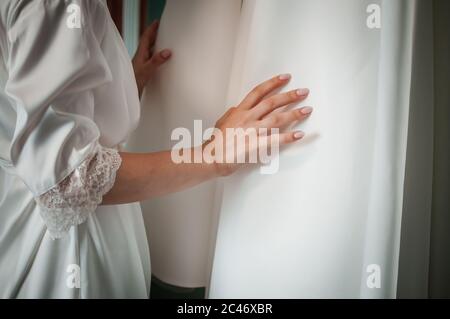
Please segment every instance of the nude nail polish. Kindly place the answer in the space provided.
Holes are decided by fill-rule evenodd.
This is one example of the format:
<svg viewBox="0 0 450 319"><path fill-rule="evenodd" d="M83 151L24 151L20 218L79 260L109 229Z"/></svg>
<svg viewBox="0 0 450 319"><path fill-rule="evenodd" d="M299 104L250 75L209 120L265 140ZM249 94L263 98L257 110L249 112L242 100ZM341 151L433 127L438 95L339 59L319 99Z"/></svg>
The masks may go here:
<svg viewBox="0 0 450 319"><path fill-rule="evenodd" d="M164 50L161 52L161 56L165 59L169 58L171 55L171 51L169 50Z"/></svg>
<svg viewBox="0 0 450 319"><path fill-rule="evenodd" d="M305 133L301 131L298 131L294 133L294 138L296 139L300 139L304 137Z"/></svg>
<svg viewBox="0 0 450 319"><path fill-rule="evenodd" d="M308 90L310 89L303 88L302 89L298 89L296 92L298 96L303 96L308 95L310 91Z"/></svg>
<svg viewBox="0 0 450 319"><path fill-rule="evenodd" d="M313 112L313 108L311 107L304 107L301 109L301 113L305 115L311 114Z"/></svg>
<svg viewBox="0 0 450 319"><path fill-rule="evenodd" d="M291 75L289 74L283 74L279 76L279 79L284 81L285 80L289 80L291 77Z"/></svg>

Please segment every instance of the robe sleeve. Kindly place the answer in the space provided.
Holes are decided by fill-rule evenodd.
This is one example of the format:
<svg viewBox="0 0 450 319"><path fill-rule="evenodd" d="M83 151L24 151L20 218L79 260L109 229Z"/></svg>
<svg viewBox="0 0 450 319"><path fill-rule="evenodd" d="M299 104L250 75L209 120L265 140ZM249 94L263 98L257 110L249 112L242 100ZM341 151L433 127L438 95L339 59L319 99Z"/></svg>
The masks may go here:
<svg viewBox="0 0 450 319"><path fill-rule="evenodd" d="M5 92L13 102L16 114L15 129L9 152L10 164L8 170L19 177L31 191L38 205L42 217L52 238L61 238L73 226L84 222L102 201L102 196L110 190L114 183L115 175L121 162L118 152L114 149L104 147L99 144L100 131L94 121L95 100L93 90L111 81L111 72L100 45L105 26L97 20L93 26L92 8L87 8L98 1L18 1L16 6L8 16L8 56L7 60L8 78L5 88ZM68 6L73 3L78 4L73 11L69 11Z"/></svg>

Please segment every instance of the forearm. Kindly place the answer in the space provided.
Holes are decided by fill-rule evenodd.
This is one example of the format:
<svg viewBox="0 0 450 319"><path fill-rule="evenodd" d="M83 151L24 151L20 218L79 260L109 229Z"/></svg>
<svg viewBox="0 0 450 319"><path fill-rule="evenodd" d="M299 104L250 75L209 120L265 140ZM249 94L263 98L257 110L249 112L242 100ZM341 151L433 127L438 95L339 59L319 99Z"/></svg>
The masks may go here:
<svg viewBox="0 0 450 319"><path fill-rule="evenodd" d="M312 107L305 107L283 111L277 111L282 107L305 100L309 93L309 89L298 89L283 93L271 94L271 93L288 83L290 78L290 74L283 74L262 83L253 89L238 106L230 108L217 122L215 128L222 138L212 138L195 151L191 150L190 154L194 157L200 151L203 159L203 163L184 163L178 164L172 160L170 151L143 154L131 153L121 153L122 163L117 173L114 186L103 198L103 204L107 205L128 203L142 201L157 196L161 196L183 190L219 176L226 176L232 173L240 166L235 155L244 153L247 157L250 145L245 145L239 149L234 144L235 137L226 138L227 129L240 128L257 128L275 129L285 128L306 119L312 112ZM286 145L302 139L304 133L299 131L277 133L273 141L277 141L280 145ZM267 150L267 146L272 143L272 137L263 135L256 145L257 152L260 146ZM228 154L233 155L232 160L228 162ZM214 163L216 155L218 164L206 164ZM223 150L216 154L216 150Z"/></svg>
<svg viewBox="0 0 450 319"><path fill-rule="evenodd" d="M117 173L115 184L111 190L103 198L103 205L107 205L122 204L146 200L158 196L162 196L171 193L177 192L204 182L218 176L215 164L198 163L185 163L177 164L172 161L170 151L153 153L120 153L122 159L122 163Z"/></svg>

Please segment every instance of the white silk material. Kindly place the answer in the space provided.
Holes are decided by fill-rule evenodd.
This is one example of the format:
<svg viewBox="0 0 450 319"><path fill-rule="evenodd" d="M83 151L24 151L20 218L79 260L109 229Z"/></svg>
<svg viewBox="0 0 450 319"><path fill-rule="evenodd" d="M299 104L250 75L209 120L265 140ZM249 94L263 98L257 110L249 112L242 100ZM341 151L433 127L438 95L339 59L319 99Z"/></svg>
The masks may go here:
<svg viewBox="0 0 450 319"><path fill-rule="evenodd" d="M411 89L413 44L416 18L423 13L415 8L418 1L388 0L281 0L244 0L231 84L229 105L236 103L256 84L276 73L291 72L294 77L285 90L308 86L312 93L300 106L312 105L315 109L313 115L296 128L306 131L306 137L280 154L279 172L265 177L256 170L243 170L225 181L209 296L215 298L390 298L396 297L406 152ZM381 20L378 28L373 24L374 12ZM424 85L417 93L428 94L429 86ZM430 1L422 1L423 6L430 6ZM422 109L430 106L422 102Z"/></svg>
<svg viewBox="0 0 450 319"><path fill-rule="evenodd" d="M133 70L127 51L103 1L2 1L0 5L1 22L0 27L0 232L0 298L148 298L150 279L150 259L139 203L113 206L98 206L103 196L113 185L121 160L116 150L136 127L140 117L140 106ZM69 23L74 11L67 10L72 3L79 6L80 28Z"/></svg>

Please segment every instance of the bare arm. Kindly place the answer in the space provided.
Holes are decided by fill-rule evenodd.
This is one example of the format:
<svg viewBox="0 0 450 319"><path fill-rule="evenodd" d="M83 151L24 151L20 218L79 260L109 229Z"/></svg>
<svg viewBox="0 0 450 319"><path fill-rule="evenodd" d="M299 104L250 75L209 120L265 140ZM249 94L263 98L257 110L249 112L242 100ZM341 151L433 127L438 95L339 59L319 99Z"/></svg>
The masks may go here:
<svg viewBox="0 0 450 319"><path fill-rule="evenodd" d="M109 205L114 204L120 204L145 200L153 197L175 192L191 187L216 177L219 175L216 165L204 163L195 164L183 163L177 164L172 161L170 151L143 154L133 153L120 153L122 158L122 164L117 175L115 185L111 191L103 197L103 204Z"/></svg>
<svg viewBox="0 0 450 319"><path fill-rule="evenodd" d="M217 164L210 161L201 163L186 163L176 164L171 157L171 150L153 153L142 154L134 153L120 153L123 162L117 173L115 184L109 193L103 197L103 205L121 204L140 201L180 191L217 177L230 175L242 165L231 163ZM289 82L291 76L285 75L275 77L261 84L251 91L243 101L237 106L229 109L216 124L216 128L223 133L228 128L283 128L297 121L302 120L310 114L313 109L307 108L278 112L273 111L292 103L301 101L309 95L307 90L297 90L268 97L274 90L278 89ZM158 22L154 21L147 29L141 38L139 47L133 60L133 65L140 95L148 81L158 67L168 61L171 56L171 51L166 49L160 52L154 52L154 47L157 35ZM288 144L303 138L303 132L287 132L279 135L281 144ZM228 147L221 145L215 145L219 141L211 141L203 145L211 144L215 148ZM248 153L248 147L240 151ZM222 144L228 144L224 140Z"/></svg>

